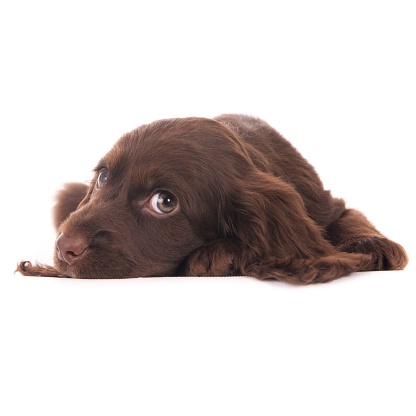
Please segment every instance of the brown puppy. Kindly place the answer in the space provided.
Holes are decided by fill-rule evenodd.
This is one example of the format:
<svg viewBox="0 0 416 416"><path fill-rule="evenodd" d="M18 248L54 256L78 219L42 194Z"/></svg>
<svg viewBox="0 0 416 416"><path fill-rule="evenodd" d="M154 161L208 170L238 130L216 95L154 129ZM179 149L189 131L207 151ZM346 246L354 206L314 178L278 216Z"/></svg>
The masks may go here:
<svg viewBox="0 0 416 416"><path fill-rule="evenodd" d="M407 265L407 255L400 245L387 239L358 210L346 209L343 200L334 198L326 191L314 169L297 151L294 147L265 122L253 117L237 115L223 115L214 119L192 118L162 120L143 126L123 136L98 164L91 185L69 184L60 192L54 214L58 235L55 248L54 267L20 263L17 270L26 275L64 276L80 278L115 278L176 275L249 275L264 279L271 278L299 284L330 281L355 271L401 269Z"/></svg>

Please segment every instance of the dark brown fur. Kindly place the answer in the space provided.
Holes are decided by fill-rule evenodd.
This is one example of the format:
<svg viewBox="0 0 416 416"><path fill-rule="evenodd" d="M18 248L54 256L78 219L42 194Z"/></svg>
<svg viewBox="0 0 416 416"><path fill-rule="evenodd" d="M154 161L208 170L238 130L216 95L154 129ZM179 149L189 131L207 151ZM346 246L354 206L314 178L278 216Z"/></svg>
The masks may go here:
<svg viewBox="0 0 416 416"><path fill-rule="evenodd" d="M69 184L59 194L53 217L60 236L55 249L54 267L19 263L17 270L26 275L64 276L82 278L113 278L176 275L204 276L249 275L264 279L272 278L297 284L327 282L355 271L403 269L407 263L406 253L400 245L386 238L358 211L345 208L345 204L325 190L313 167L282 136L260 119L237 115L223 115L214 119L192 118L162 120L141 127L122 137L99 163L91 185ZM179 208L168 214L156 213L150 202L153 195L162 190L170 191L179 201ZM107 180L97 187L98 174L105 168L108 172Z"/></svg>

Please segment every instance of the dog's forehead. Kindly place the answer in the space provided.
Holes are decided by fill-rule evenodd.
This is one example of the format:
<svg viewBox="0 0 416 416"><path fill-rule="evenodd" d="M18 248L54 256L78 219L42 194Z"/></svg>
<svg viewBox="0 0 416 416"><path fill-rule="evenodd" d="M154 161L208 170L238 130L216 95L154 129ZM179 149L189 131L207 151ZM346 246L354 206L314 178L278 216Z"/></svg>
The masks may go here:
<svg viewBox="0 0 416 416"><path fill-rule="evenodd" d="M138 166L150 167L155 165L160 166L184 167L184 163L189 163L196 159L201 163L210 163L235 151L235 142L224 125L212 119L196 118L185 118L183 119L174 119L162 120L143 126L126 134L118 141L109 154L114 164L123 165L132 164Z"/></svg>
<svg viewBox="0 0 416 416"><path fill-rule="evenodd" d="M122 182L130 188L137 190L129 192L149 192L157 188L185 192L198 189L200 193L214 192L220 181L227 183L227 177L241 174L249 160L242 149L243 145L235 135L226 127L217 121L209 119L189 118L164 120L140 127L125 135L115 144L113 148L105 157L102 164L108 168L114 184Z"/></svg>

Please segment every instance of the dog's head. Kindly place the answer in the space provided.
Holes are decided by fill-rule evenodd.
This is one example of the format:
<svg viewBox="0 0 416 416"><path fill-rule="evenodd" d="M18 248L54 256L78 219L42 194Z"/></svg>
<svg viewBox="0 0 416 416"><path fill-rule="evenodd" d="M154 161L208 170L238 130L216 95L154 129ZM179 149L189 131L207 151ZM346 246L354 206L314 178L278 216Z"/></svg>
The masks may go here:
<svg viewBox="0 0 416 416"><path fill-rule="evenodd" d="M64 275L88 278L150 276L171 275L177 273L191 252L208 242L235 234L236 211L231 209L230 204L240 199L245 178L254 168L252 158L236 134L216 120L197 118L185 118L159 121L139 128L121 138L106 156L102 157L95 170L95 175L84 198L76 210L60 225L54 260L56 269ZM262 164L262 156L257 154L258 163Z"/></svg>

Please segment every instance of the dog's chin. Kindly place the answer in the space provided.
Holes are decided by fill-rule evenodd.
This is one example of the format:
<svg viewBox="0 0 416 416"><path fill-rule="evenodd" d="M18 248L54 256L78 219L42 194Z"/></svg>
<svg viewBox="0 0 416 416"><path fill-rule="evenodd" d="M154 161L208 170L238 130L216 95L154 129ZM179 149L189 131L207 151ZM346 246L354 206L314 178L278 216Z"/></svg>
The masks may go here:
<svg viewBox="0 0 416 416"><path fill-rule="evenodd" d="M108 272L97 270L85 269L81 267L66 264L62 264L62 262L58 262L54 264L57 271L65 277L77 279L118 279L126 277L126 276L114 273L109 274Z"/></svg>
<svg viewBox="0 0 416 416"><path fill-rule="evenodd" d="M125 277L123 274L119 273L111 272L103 267L92 269L91 267L87 268L83 267L79 264L71 265L59 260L54 263L55 268L64 276L71 278L80 279L119 279Z"/></svg>
<svg viewBox="0 0 416 416"><path fill-rule="evenodd" d="M103 263L98 261L98 260L91 265L91 258L86 263L82 260L76 261L71 265L58 258L57 254L55 252L54 261L54 267L60 275L71 278L80 279L125 279L143 277L148 277L169 276L174 274L175 270L172 266L170 267L162 268L157 271L152 269L150 273L149 268L142 268L135 264L130 264L126 261L123 268L114 260Z"/></svg>
<svg viewBox="0 0 416 416"><path fill-rule="evenodd" d="M71 265L57 257L59 256L55 252L54 261L54 266L59 273L64 276L71 278L86 279L103 278L104 276L98 271L93 270L82 265L82 261L78 261Z"/></svg>
<svg viewBox="0 0 416 416"><path fill-rule="evenodd" d="M56 259L54 259L54 266L57 271L63 276L71 278L83 278L77 273L77 269L76 267L72 267L64 262Z"/></svg>
<svg viewBox="0 0 416 416"><path fill-rule="evenodd" d="M129 277L129 269L117 267L119 268L112 267L111 260L107 263L92 259L91 257L87 257L75 261L71 264L68 264L65 260L61 259L57 252L55 252L54 259L54 266L59 273L67 277L78 279L119 279Z"/></svg>

